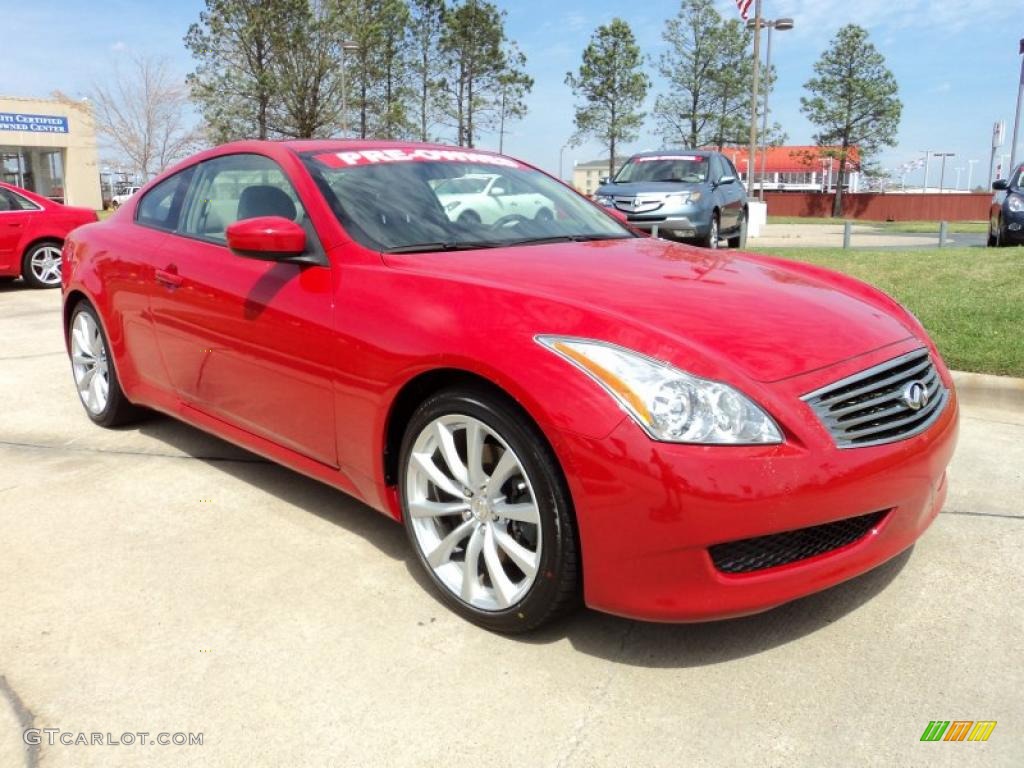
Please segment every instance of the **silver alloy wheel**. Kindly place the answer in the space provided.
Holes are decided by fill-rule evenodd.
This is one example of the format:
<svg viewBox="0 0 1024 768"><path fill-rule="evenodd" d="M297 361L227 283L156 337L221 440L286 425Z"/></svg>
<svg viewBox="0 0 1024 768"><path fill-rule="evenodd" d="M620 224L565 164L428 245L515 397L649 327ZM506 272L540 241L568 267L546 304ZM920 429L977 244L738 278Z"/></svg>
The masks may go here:
<svg viewBox="0 0 1024 768"><path fill-rule="evenodd" d="M485 423L468 415L452 414L433 419L418 435L413 445L404 480L411 525L419 551L442 584L454 595L473 608L486 611L501 611L523 599L535 580L540 561L542 544L540 513L531 483L520 460L500 435Z"/></svg>
<svg viewBox="0 0 1024 768"><path fill-rule="evenodd" d="M61 282L61 248L53 245L45 245L35 250L30 257L29 267L34 277L41 283L48 286L56 285Z"/></svg>
<svg viewBox="0 0 1024 768"><path fill-rule="evenodd" d="M709 243L708 247L712 249L717 249L719 246L719 225L717 216L713 216L711 221L709 235Z"/></svg>
<svg viewBox="0 0 1024 768"><path fill-rule="evenodd" d="M88 411L94 415L102 413L107 404L109 393L109 367L107 351L100 331L93 317L85 312L79 312L74 318L71 336L71 347L73 374L81 401Z"/></svg>

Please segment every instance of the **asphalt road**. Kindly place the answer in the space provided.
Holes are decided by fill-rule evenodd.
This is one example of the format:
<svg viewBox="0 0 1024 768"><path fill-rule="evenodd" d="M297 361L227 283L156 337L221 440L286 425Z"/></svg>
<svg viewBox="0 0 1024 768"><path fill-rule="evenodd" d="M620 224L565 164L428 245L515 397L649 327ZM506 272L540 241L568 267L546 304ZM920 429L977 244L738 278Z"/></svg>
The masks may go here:
<svg viewBox="0 0 1024 768"><path fill-rule="evenodd" d="M1024 415L966 408L946 508L914 549L859 579L759 616L706 625L651 625L585 611L530 638L509 638L486 633L452 616L426 591L399 526L326 487L163 417L117 432L93 427L76 401L59 329L58 294L12 286L0 289L0 729L0 767L23 766L522 766L1019 766L1024 764L1024 510ZM107 734L149 732L142 744L100 745L22 745L24 728ZM932 719L998 721L987 743L921 743L922 731ZM203 733L202 746L148 744L160 733Z"/></svg>

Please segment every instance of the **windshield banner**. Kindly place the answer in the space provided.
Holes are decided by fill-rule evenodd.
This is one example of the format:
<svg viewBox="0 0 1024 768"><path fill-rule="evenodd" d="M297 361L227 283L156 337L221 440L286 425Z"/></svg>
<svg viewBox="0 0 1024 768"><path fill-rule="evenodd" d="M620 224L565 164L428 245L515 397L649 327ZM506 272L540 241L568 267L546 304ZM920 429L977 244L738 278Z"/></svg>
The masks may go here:
<svg viewBox="0 0 1024 768"><path fill-rule="evenodd" d="M416 148L396 149L368 150L318 154L315 158L329 167L338 168L354 166L414 162L443 162L484 164L512 168L519 168L520 164L508 158L490 154L459 150Z"/></svg>

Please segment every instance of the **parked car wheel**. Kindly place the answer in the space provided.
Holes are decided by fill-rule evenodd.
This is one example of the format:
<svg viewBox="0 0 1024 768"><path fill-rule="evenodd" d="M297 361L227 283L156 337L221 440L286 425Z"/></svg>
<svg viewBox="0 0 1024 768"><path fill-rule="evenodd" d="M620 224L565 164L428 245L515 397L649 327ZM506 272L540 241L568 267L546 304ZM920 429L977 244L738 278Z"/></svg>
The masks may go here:
<svg viewBox="0 0 1024 768"><path fill-rule="evenodd" d="M46 241L30 247L23 256L22 269L22 276L26 283L32 287L42 289L59 287L61 283L61 243L54 241Z"/></svg>
<svg viewBox="0 0 1024 768"><path fill-rule="evenodd" d="M536 221L547 222L552 221L554 217L552 211L548 208L543 207L539 209L534 217Z"/></svg>
<svg viewBox="0 0 1024 768"><path fill-rule="evenodd" d="M719 248L720 234L720 217L718 211L713 211L709 227L708 234L704 237L699 239L698 243L703 247L714 249Z"/></svg>
<svg viewBox="0 0 1024 768"><path fill-rule="evenodd" d="M481 218L477 213L471 210L466 210L458 216L457 222L465 226L475 226L481 224Z"/></svg>
<svg viewBox="0 0 1024 768"><path fill-rule="evenodd" d="M551 620L578 602L578 571L575 527L570 498L553 452L539 432L515 405L483 389L447 389L429 398L416 410L406 430L400 456L400 495L406 531L419 560L444 602L463 617L487 629L502 632L526 632Z"/></svg>
<svg viewBox="0 0 1024 768"><path fill-rule="evenodd" d="M747 239L747 215L745 210L740 215L738 226L738 232L735 236L728 239L728 248L741 249L746 247Z"/></svg>
<svg viewBox="0 0 1024 768"><path fill-rule="evenodd" d="M80 399L90 419L101 426L110 427L121 425L138 419L144 411L129 402L122 391L109 350L108 342L94 310L86 301L78 303L73 313L69 329L70 347L73 376Z"/></svg>

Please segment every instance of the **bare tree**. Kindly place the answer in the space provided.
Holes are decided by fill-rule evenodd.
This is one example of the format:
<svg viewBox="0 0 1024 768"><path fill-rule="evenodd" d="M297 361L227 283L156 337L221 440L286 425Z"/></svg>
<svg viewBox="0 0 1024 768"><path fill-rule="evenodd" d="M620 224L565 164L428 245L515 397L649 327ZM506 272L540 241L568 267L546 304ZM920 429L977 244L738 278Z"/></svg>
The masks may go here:
<svg viewBox="0 0 1024 768"><path fill-rule="evenodd" d="M141 55L130 56L127 66L115 65L108 83L94 85L91 96L98 131L103 141L144 179L161 172L196 149L200 136L190 121L189 93L184 83L171 71L166 59Z"/></svg>

